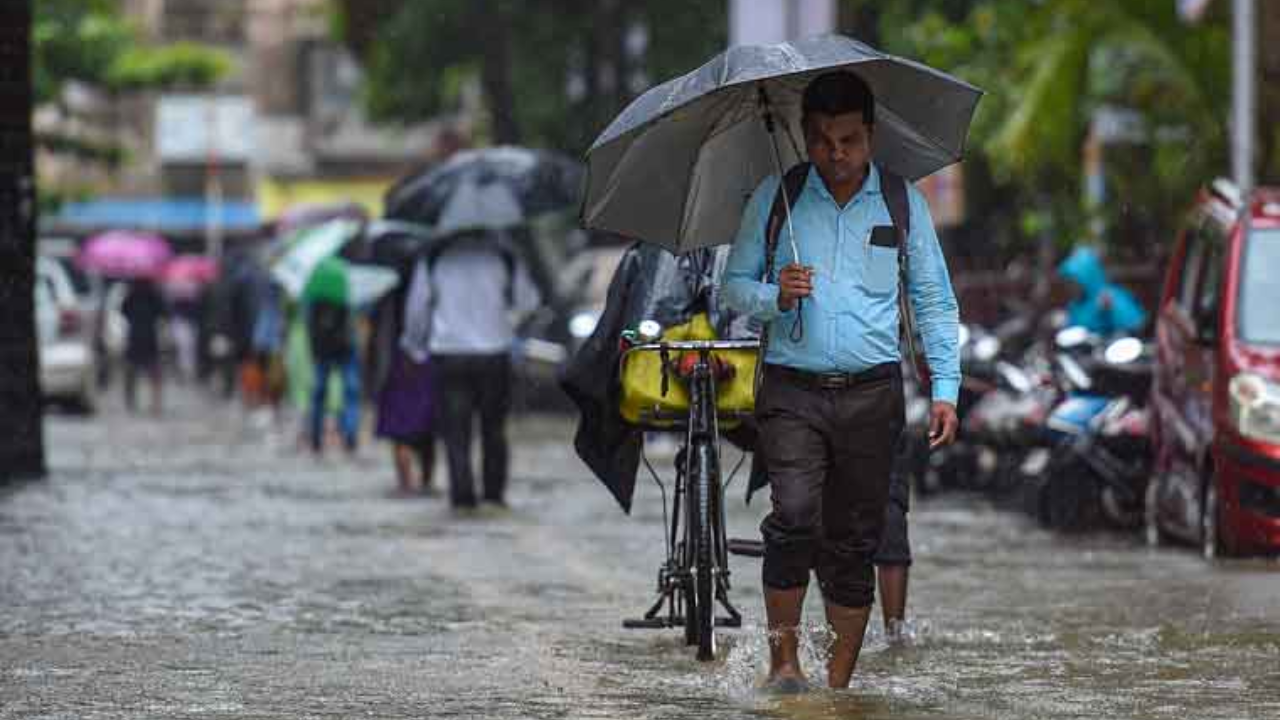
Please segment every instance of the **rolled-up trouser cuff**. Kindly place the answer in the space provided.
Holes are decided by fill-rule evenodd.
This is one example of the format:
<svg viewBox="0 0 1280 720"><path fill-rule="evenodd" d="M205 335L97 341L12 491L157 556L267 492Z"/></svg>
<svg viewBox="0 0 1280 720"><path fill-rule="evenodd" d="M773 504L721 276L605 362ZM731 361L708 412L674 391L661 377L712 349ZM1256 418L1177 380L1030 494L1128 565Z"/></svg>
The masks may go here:
<svg viewBox="0 0 1280 720"><path fill-rule="evenodd" d="M878 566L911 566L912 560L909 539L906 509L895 499L891 498L886 507L884 525L877 550L873 558L873 563Z"/></svg>

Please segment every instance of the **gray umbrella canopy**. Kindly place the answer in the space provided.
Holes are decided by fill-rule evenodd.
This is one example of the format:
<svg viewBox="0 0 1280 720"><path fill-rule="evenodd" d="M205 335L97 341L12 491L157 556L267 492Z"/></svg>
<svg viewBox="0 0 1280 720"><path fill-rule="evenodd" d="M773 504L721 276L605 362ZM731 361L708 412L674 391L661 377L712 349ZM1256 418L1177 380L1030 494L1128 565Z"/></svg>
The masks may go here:
<svg viewBox="0 0 1280 720"><path fill-rule="evenodd" d="M764 127L761 89L777 122L777 148L784 168L805 158L800 126L801 96L809 81L828 70L852 69L869 83L877 99L873 157L877 163L913 181L960 160L971 118L983 91L958 79L918 63L883 53L852 38L831 35L775 45L734 47L695 70L651 89L628 106L597 139L588 153L588 182L582 212L584 226L661 244L674 252L732 242L749 193L768 175L776 172L770 135Z"/></svg>

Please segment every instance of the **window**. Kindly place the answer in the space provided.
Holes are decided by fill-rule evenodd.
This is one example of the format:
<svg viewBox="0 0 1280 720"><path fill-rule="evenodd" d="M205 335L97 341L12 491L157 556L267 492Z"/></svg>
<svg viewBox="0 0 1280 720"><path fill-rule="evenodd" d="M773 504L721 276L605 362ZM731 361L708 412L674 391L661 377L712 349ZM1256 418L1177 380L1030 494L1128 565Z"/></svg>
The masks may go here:
<svg viewBox="0 0 1280 720"><path fill-rule="evenodd" d="M1176 298L1179 306L1190 316L1193 312L1197 286L1203 261L1205 238L1209 221L1203 220L1187 230L1186 245L1179 277L1179 283Z"/></svg>
<svg viewBox="0 0 1280 720"><path fill-rule="evenodd" d="M1208 337L1216 337L1218 325L1223 268L1223 261L1227 239L1219 227L1212 224L1207 224L1202 228L1201 277L1198 283L1198 289L1194 311L1192 316L1202 332Z"/></svg>
<svg viewBox="0 0 1280 720"><path fill-rule="evenodd" d="M1277 311L1277 300L1280 296L1280 236L1280 230L1253 231L1247 240L1242 264L1239 294L1239 331L1241 338L1247 342L1280 345L1280 315Z"/></svg>

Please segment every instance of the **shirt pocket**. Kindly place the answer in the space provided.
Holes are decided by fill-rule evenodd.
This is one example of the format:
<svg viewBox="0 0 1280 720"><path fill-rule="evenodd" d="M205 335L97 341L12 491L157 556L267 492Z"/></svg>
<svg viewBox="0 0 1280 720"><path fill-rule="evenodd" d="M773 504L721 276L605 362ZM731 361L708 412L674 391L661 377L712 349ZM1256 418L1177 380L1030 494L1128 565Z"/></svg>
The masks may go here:
<svg viewBox="0 0 1280 720"><path fill-rule="evenodd" d="M898 281L898 269L899 237L896 229L892 226L879 225L872 228L863 247L865 255L863 264L862 283L863 288L869 295L882 296L892 293Z"/></svg>

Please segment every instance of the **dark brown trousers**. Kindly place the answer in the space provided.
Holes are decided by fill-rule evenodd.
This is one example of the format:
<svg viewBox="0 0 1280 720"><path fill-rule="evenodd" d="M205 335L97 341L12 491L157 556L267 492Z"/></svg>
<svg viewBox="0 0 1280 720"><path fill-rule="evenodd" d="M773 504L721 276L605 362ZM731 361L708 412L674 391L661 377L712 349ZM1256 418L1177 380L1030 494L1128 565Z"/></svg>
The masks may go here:
<svg viewBox="0 0 1280 720"><path fill-rule="evenodd" d="M894 363L842 378L810 374L778 366L767 366L756 408L759 436L756 450L762 454L770 479L772 510L760 526L765 540L763 581L766 588L785 589L807 586L810 571L815 569L825 600L845 607L866 607L873 603L875 582L873 561L883 528L895 448L904 424L904 402L900 368Z"/></svg>

